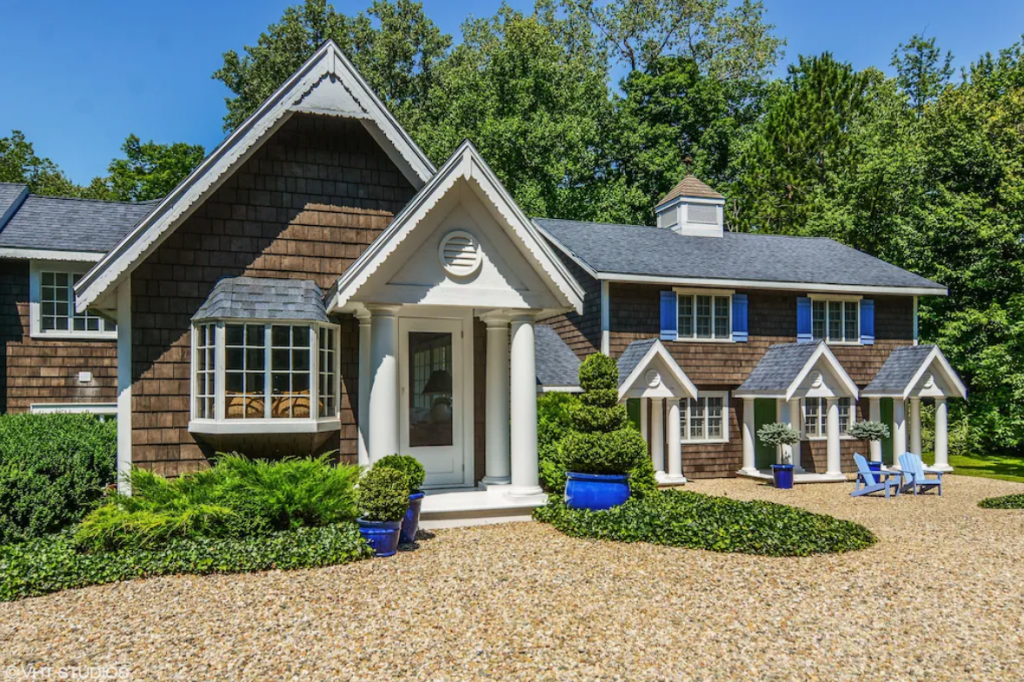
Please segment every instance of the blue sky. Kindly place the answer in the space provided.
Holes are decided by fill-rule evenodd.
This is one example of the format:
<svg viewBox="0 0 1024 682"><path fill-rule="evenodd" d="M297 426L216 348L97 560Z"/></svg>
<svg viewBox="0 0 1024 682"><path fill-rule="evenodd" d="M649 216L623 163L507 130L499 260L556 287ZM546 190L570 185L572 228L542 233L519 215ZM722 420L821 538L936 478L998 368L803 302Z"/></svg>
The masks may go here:
<svg viewBox="0 0 1024 682"><path fill-rule="evenodd" d="M221 140L226 88L209 77L220 66L222 53L254 42L265 27L278 19L290 0L181 0L165 3L118 0L2 0L4 23L0 57L0 138L19 128L34 143L38 154L52 158L79 184L103 173L129 132L160 142L186 141L212 148ZM918 32L937 37L941 46L954 52L958 66L967 64L981 54L1012 45L1024 30L1024 1L1009 0L866 0L839 2L828 0L764 0L768 20L776 24L778 35L787 39L785 64L797 56L829 50L858 68L874 65L886 69L894 46ZM477 0L472 3L422 0L427 13L443 30L456 36L470 6L475 16L492 16L501 0ZM338 1L334 7L347 14L366 8L368 1ZM509 4L526 10L532 1L510 0Z"/></svg>

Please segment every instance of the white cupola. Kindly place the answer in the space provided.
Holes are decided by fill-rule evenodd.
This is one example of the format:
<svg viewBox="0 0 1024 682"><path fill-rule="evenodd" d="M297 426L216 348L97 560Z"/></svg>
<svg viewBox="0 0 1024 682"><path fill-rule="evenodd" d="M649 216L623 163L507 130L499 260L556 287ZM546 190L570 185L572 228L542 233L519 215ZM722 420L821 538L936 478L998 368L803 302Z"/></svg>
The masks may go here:
<svg viewBox="0 0 1024 682"><path fill-rule="evenodd" d="M724 215L724 197L694 176L689 174L656 204L657 227L670 229L682 235L693 236L719 237L723 236Z"/></svg>

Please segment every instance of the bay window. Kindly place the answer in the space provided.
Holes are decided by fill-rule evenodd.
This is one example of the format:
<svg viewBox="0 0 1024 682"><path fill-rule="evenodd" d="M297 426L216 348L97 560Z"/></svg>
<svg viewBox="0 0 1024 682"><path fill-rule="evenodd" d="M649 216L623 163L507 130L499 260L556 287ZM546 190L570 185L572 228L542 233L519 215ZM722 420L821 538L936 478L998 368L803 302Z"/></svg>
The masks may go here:
<svg viewBox="0 0 1024 682"><path fill-rule="evenodd" d="M250 321L240 322L215 321L195 324L193 330L193 353L192 408L193 420L228 423L260 423L337 422L339 386L339 328L331 324Z"/></svg>
<svg viewBox="0 0 1024 682"><path fill-rule="evenodd" d="M731 340L732 334L731 312L732 308L731 295L722 295L680 292L678 296L678 339L713 340Z"/></svg>
<svg viewBox="0 0 1024 682"><path fill-rule="evenodd" d="M814 298L811 303L812 309L812 337L816 340L825 340L830 343L860 343L860 338L859 312L860 302L855 300L844 300L820 299Z"/></svg>
<svg viewBox="0 0 1024 682"><path fill-rule="evenodd" d="M728 398L726 392L709 392L696 399L682 400L680 413L682 442L687 443L716 442L728 442L728 426L727 422Z"/></svg>

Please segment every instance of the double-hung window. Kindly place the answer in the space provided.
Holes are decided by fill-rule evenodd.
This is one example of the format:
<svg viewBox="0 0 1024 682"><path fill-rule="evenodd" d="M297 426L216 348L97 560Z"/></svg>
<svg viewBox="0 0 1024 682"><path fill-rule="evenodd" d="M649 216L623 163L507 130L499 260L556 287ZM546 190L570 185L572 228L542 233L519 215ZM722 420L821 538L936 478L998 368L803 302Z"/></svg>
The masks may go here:
<svg viewBox="0 0 1024 682"><path fill-rule="evenodd" d="M825 340L830 343L860 343L859 309L860 305L859 301L849 300L819 299L815 298L811 301L812 319L812 335L815 340Z"/></svg>
<svg viewBox="0 0 1024 682"><path fill-rule="evenodd" d="M80 263L45 261L32 261L30 268L30 332L32 337L77 338L116 338L116 324L90 312L77 313L75 309L74 286L89 267L90 263Z"/></svg>
<svg viewBox="0 0 1024 682"><path fill-rule="evenodd" d="M680 413L682 439L684 443L719 442L728 442L728 425L727 421L728 401L727 392L709 392L696 399L685 400Z"/></svg>
<svg viewBox="0 0 1024 682"><path fill-rule="evenodd" d="M683 340L731 340L732 336L732 297L728 294L697 293L679 292L678 297L678 339Z"/></svg>
<svg viewBox="0 0 1024 682"><path fill-rule="evenodd" d="M827 398L804 398L803 403L803 432L805 437L813 439L827 437ZM846 437L849 433L849 429L855 419L853 402L851 398L838 398L839 426L840 435Z"/></svg>

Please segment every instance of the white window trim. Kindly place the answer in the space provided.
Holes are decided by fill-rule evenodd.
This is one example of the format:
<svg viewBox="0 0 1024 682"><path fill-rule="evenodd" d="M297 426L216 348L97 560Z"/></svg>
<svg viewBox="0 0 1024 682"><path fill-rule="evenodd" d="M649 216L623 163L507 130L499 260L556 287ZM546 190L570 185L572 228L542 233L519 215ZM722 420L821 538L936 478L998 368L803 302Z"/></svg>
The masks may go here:
<svg viewBox="0 0 1024 682"><path fill-rule="evenodd" d="M827 398L813 398L813 399L822 401L823 408L819 415L819 424L822 435L813 436L808 434L805 430L806 416L806 403L809 398L804 398L800 400L800 435L803 440L812 441L827 441ZM857 400L851 397L844 397L836 398L837 401L844 398L850 400L850 412L847 430L852 427L857 420ZM840 432L840 440L855 440L854 436Z"/></svg>
<svg viewBox="0 0 1024 682"><path fill-rule="evenodd" d="M190 433L221 434L240 434L257 433L280 434L316 433L340 429L341 393L341 329L339 325L301 320L275 320L249 319L245 320L221 320L197 323L191 326L190 363L190 420L188 428ZM273 325L310 327L310 385L309 394L310 406L319 409L319 388L320 366L319 331L326 327L336 332L337 346L334 353L334 369L335 415L303 418L281 417L270 417L247 419L226 419L226 384L225 386L226 339L225 326L236 324L263 325L265 335L265 352L267 356L265 386L266 396L270 395L272 381L270 331ZM196 367L197 329L207 325L216 325L214 418L196 418ZM265 398L265 406L270 407L271 401Z"/></svg>
<svg viewBox="0 0 1024 682"><path fill-rule="evenodd" d="M722 438L709 438L705 435L702 439L689 439L690 413L690 399L684 397L680 401L680 410L682 445L720 444L729 442L729 391L700 391L696 400L711 398L722 398ZM707 425L708 413L705 405L705 427L704 431L707 435Z"/></svg>
<svg viewBox="0 0 1024 682"><path fill-rule="evenodd" d="M30 413L36 414L73 413L71 414L85 413L103 416L117 416L117 403L32 403L30 406Z"/></svg>
<svg viewBox="0 0 1024 682"><path fill-rule="evenodd" d="M861 306L862 296L845 296L816 294L808 294L812 302L811 315L811 331L812 337L815 341L824 340L828 345L837 346L852 346L863 345L861 339ZM846 339L842 340L833 340L829 338L829 327L828 304L833 303L843 303L843 320L841 324L845 325L845 304L853 302L857 304L857 335L855 340ZM825 328L825 338L814 337L814 317L813 306L815 302L826 302Z"/></svg>
<svg viewBox="0 0 1024 682"><path fill-rule="evenodd" d="M30 310L30 337L42 339L104 339L117 340L117 330L107 331L87 331L61 330L43 331L41 321L41 314L42 310L41 301L42 297L41 274L45 272L54 272L74 274L85 274L92 267L92 263L80 262L43 260L30 260L29 306ZM76 315L74 300L69 305L69 318L73 319ZM72 284L72 297L74 290Z"/></svg>
<svg viewBox="0 0 1024 682"><path fill-rule="evenodd" d="M675 341L703 343L733 343L733 290L711 289L673 288L677 296L676 307L676 323L677 331ZM698 337L696 319L696 296L712 296L712 334L714 334L714 297L728 298L728 328L729 332L727 337ZM679 299L684 296L691 297L693 306L693 336L681 336L679 326Z"/></svg>

